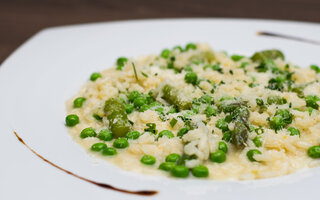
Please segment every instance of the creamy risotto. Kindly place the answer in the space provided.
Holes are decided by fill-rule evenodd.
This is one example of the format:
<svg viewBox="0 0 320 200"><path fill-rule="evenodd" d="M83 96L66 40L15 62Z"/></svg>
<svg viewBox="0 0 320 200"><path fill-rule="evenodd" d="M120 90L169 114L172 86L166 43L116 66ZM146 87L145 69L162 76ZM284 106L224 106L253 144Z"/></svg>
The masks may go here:
<svg viewBox="0 0 320 200"><path fill-rule="evenodd" d="M301 169L320 166L320 117L319 113L320 75L320 68L314 65L304 69L284 60L284 55L278 50L267 50L254 53L251 57L212 51L208 45L190 43L184 48L177 46L172 49L164 49L160 55L143 56L136 59L122 57L118 58L115 66L100 73L94 73L77 94L67 102L67 111L66 124L74 140L90 152L126 170L173 177L193 177L220 180L234 179L239 180L257 179L273 177L289 174Z"/></svg>

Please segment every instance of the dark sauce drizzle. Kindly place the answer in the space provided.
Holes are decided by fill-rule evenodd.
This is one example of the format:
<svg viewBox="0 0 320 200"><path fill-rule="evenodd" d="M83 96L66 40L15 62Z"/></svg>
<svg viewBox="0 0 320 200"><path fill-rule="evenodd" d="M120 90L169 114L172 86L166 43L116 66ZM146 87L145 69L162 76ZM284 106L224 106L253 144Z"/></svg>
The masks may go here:
<svg viewBox="0 0 320 200"><path fill-rule="evenodd" d="M276 37L285 39L297 41L302 42L308 43L316 45L320 45L320 41L313 40L300 37L288 35L276 33L261 31L256 33L258 34L256 35L263 36Z"/></svg>
<svg viewBox="0 0 320 200"><path fill-rule="evenodd" d="M96 182L92 180L85 178L63 168L53 163L45 158L39 154L26 144L20 136L14 131L14 133L18 140L25 146L33 153L37 156L44 161L48 163L54 167L66 173L82 180L98 186L106 189L110 189L116 191L129 194L141 195L145 196L149 196L154 195L158 193L157 191L151 191L147 190L137 191L131 191L123 189L117 188L108 184Z"/></svg>

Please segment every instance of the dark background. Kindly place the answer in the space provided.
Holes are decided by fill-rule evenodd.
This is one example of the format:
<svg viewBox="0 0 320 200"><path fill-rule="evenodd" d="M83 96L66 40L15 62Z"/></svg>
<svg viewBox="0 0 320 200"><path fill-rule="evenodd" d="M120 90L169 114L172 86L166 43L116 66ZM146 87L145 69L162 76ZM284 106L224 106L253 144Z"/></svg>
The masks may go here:
<svg viewBox="0 0 320 200"><path fill-rule="evenodd" d="M260 0L130 0L47 0L0 0L0 64L15 49L28 38L40 30L47 27L80 23L133 19L153 18L196 17L224 17L247 18L277 19L316 22L320 22L320 0L270 0L266 1Z"/></svg>

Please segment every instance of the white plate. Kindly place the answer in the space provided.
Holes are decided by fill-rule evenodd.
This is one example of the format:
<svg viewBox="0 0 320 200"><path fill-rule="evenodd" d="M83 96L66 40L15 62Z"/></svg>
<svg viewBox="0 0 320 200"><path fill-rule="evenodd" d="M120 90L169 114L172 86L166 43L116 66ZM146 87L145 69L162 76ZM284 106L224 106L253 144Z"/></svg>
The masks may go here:
<svg viewBox="0 0 320 200"><path fill-rule="evenodd" d="M112 65L119 56L135 57L142 54L158 53L164 48L185 44L189 42L207 42L216 50L225 50L229 52L250 55L257 50L277 48L284 52L287 59L305 68L313 63L320 64L320 46L302 42L270 37L257 36L256 31L268 31L285 34L316 40L320 40L320 28L319 24L277 21L230 19L168 19L166 20L146 20L70 26L46 29L37 34L24 44L7 59L0 68L0 161L0 199L119 199L138 199L147 197L125 194L105 189L78 179L63 172L42 161L19 142L13 133L13 129L36 151L54 163L81 176L105 183L109 183L117 187L133 190L158 190L158 194L147 198L154 199L193 199L201 197L201 199L264 199L295 199L319 196L320 168L303 171L292 175L270 179L254 181L214 181L187 179L181 180L149 176L125 172L110 164L92 160L80 146L73 142L64 125L66 99L73 95L88 78L92 72L102 70Z"/></svg>

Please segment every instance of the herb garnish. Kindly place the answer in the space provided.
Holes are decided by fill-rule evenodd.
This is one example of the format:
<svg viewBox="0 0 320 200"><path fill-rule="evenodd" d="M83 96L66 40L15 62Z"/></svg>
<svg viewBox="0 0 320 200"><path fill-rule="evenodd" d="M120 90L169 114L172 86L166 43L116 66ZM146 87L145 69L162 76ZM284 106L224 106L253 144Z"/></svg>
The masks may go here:
<svg viewBox="0 0 320 200"><path fill-rule="evenodd" d="M136 65L132 62L133 69L134 71L135 77L137 81L139 80L137 74L135 66Z"/></svg>

